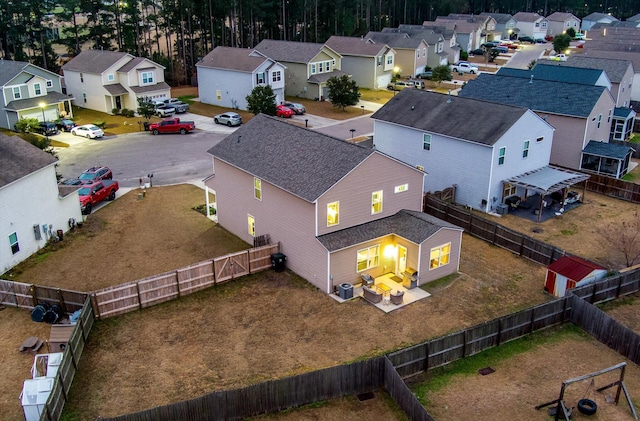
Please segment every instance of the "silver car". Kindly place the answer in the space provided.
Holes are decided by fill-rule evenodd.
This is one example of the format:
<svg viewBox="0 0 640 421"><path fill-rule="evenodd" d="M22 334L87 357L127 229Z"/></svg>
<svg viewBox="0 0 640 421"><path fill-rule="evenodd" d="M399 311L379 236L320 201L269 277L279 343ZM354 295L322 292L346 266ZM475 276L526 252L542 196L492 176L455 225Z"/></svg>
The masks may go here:
<svg viewBox="0 0 640 421"><path fill-rule="evenodd" d="M284 102L283 105L293 110L296 115L302 115L306 113L306 109L302 104L293 102Z"/></svg>
<svg viewBox="0 0 640 421"><path fill-rule="evenodd" d="M234 112L228 112L214 116L214 122L217 124L225 124L230 127L233 126L237 126L242 124L242 119L240 115Z"/></svg>

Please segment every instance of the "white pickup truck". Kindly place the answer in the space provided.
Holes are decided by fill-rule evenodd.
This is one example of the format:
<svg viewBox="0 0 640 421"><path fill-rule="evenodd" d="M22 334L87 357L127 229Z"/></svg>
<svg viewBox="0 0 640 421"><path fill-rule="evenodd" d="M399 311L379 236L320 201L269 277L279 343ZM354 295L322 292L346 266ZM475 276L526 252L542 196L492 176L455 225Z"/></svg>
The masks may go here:
<svg viewBox="0 0 640 421"><path fill-rule="evenodd" d="M452 72L457 73L461 73L478 74L479 70L476 66L468 62L463 62L461 61L456 64L452 65L451 68Z"/></svg>
<svg viewBox="0 0 640 421"><path fill-rule="evenodd" d="M166 99L162 102L166 105L174 108L176 113L183 113L189 110L189 104L183 102L176 98L169 98L171 99Z"/></svg>

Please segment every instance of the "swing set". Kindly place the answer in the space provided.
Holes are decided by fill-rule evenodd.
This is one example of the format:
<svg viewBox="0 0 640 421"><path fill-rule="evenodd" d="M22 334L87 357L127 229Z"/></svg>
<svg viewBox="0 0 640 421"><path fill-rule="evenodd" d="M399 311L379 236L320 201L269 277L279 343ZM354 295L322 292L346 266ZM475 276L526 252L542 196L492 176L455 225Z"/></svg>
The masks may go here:
<svg viewBox="0 0 640 421"><path fill-rule="evenodd" d="M596 391L601 392L612 387L617 386L614 403L617 405L619 401L621 391L623 391L633 416L636 421L638 417L629 394L623 380L626 366L626 362L623 362L596 372L571 379L563 381L558 399L536 406L535 409L538 410L556 404L554 421L560 420L560 414L562 414L564 420L569 421L573 407L568 409L563 399L566 387L571 384L589 379L592 379L583 398L579 400L577 405L580 412L586 415L592 415L596 413L597 407L595 400L589 399L588 396L590 392L595 396ZM605 386L595 389L595 383L594 378L598 376L619 369L620 375L618 380Z"/></svg>

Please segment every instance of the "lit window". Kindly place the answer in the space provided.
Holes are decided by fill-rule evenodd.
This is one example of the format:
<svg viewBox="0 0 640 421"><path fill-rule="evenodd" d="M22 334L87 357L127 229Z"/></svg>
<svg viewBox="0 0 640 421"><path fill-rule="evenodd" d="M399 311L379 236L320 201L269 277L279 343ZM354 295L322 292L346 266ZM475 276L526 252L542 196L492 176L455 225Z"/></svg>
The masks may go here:
<svg viewBox="0 0 640 421"><path fill-rule="evenodd" d="M52 88L53 86L53 81L51 80L47 80L46 83L46 87L48 88Z"/></svg>
<svg viewBox="0 0 640 421"><path fill-rule="evenodd" d="M19 245L17 235L15 232L11 234L10 233L9 238L10 246L13 254L15 254L19 252Z"/></svg>
<svg viewBox="0 0 640 421"><path fill-rule="evenodd" d="M439 247L432 248L430 254L430 270L438 268L449 264L450 260L450 256L451 242L446 244Z"/></svg>
<svg viewBox="0 0 640 421"><path fill-rule="evenodd" d="M382 212L383 204L383 191L372 192L372 214L377 214Z"/></svg>
<svg viewBox="0 0 640 421"><path fill-rule="evenodd" d="M251 236L255 237L255 219L252 215L248 215L248 232Z"/></svg>
<svg viewBox="0 0 640 421"><path fill-rule="evenodd" d="M277 82L281 81L281 71L274 71L272 74L272 82Z"/></svg>
<svg viewBox="0 0 640 421"><path fill-rule="evenodd" d="M398 193L403 192L408 190L408 184L401 184L403 185L396 186L394 189L394 193Z"/></svg>
<svg viewBox="0 0 640 421"><path fill-rule="evenodd" d="M34 85L34 89L35 95L41 95L42 93L41 87L40 83L35 83Z"/></svg>
<svg viewBox="0 0 640 421"><path fill-rule="evenodd" d="M154 83L154 77L153 72L143 72L142 75L142 84L150 84Z"/></svg>
<svg viewBox="0 0 640 421"><path fill-rule="evenodd" d="M110 81L114 81L115 77L114 79L114 74L108 74L107 76L107 80Z"/></svg>
<svg viewBox="0 0 640 421"><path fill-rule="evenodd" d="M505 160L506 151L506 147L503 147L499 149L499 154L498 165L503 165Z"/></svg>
<svg viewBox="0 0 640 421"><path fill-rule="evenodd" d="M254 178L254 197L259 200L263 199L262 198L261 187L261 179L257 178Z"/></svg>
<svg viewBox="0 0 640 421"><path fill-rule="evenodd" d="M427 150L427 151L431 149L431 135L429 134L423 134L423 150Z"/></svg>
<svg viewBox="0 0 640 421"><path fill-rule="evenodd" d="M332 202L327 205L327 226L333 226L338 224L339 222L339 202Z"/></svg>
<svg viewBox="0 0 640 421"><path fill-rule="evenodd" d="M357 250L357 272L359 272L370 269L379 265L379 244L365 249Z"/></svg>
<svg viewBox="0 0 640 421"><path fill-rule="evenodd" d="M503 194L505 198L516 194L516 186L512 184L505 184L504 187Z"/></svg>
<svg viewBox="0 0 640 421"><path fill-rule="evenodd" d="M524 140L523 154L523 158L524 158L528 157L529 147L530 142L531 141L527 140L525 142Z"/></svg>
<svg viewBox="0 0 640 421"><path fill-rule="evenodd" d="M21 98L21 94L20 89L19 87L13 87L13 98L15 99L19 99Z"/></svg>
<svg viewBox="0 0 640 421"><path fill-rule="evenodd" d="M222 98L221 90L216 90L216 98L219 102Z"/></svg>
<svg viewBox="0 0 640 421"><path fill-rule="evenodd" d="M264 84L265 82L265 74L262 72L256 74L256 80L257 84Z"/></svg>

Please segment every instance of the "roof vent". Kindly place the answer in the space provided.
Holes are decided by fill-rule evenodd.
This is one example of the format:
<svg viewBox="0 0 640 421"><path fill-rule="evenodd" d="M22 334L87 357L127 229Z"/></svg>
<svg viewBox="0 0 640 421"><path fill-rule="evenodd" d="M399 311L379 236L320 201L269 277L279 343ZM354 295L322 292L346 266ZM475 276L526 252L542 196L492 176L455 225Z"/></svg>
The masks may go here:
<svg viewBox="0 0 640 421"><path fill-rule="evenodd" d="M449 88L448 92L448 96L447 103L451 103L451 91Z"/></svg>
<svg viewBox="0 0 640 421"><path fill-rule="evenodd" d="M529 83L532 84L533 83L534 75L532 75L531 74Z"/></svg>
<svg viewBox="0 0 640 421"><path fill-rule="evenodd" d="M416 107L412 105L411 108L411 110L414 110L415 108Z"/></svg>

